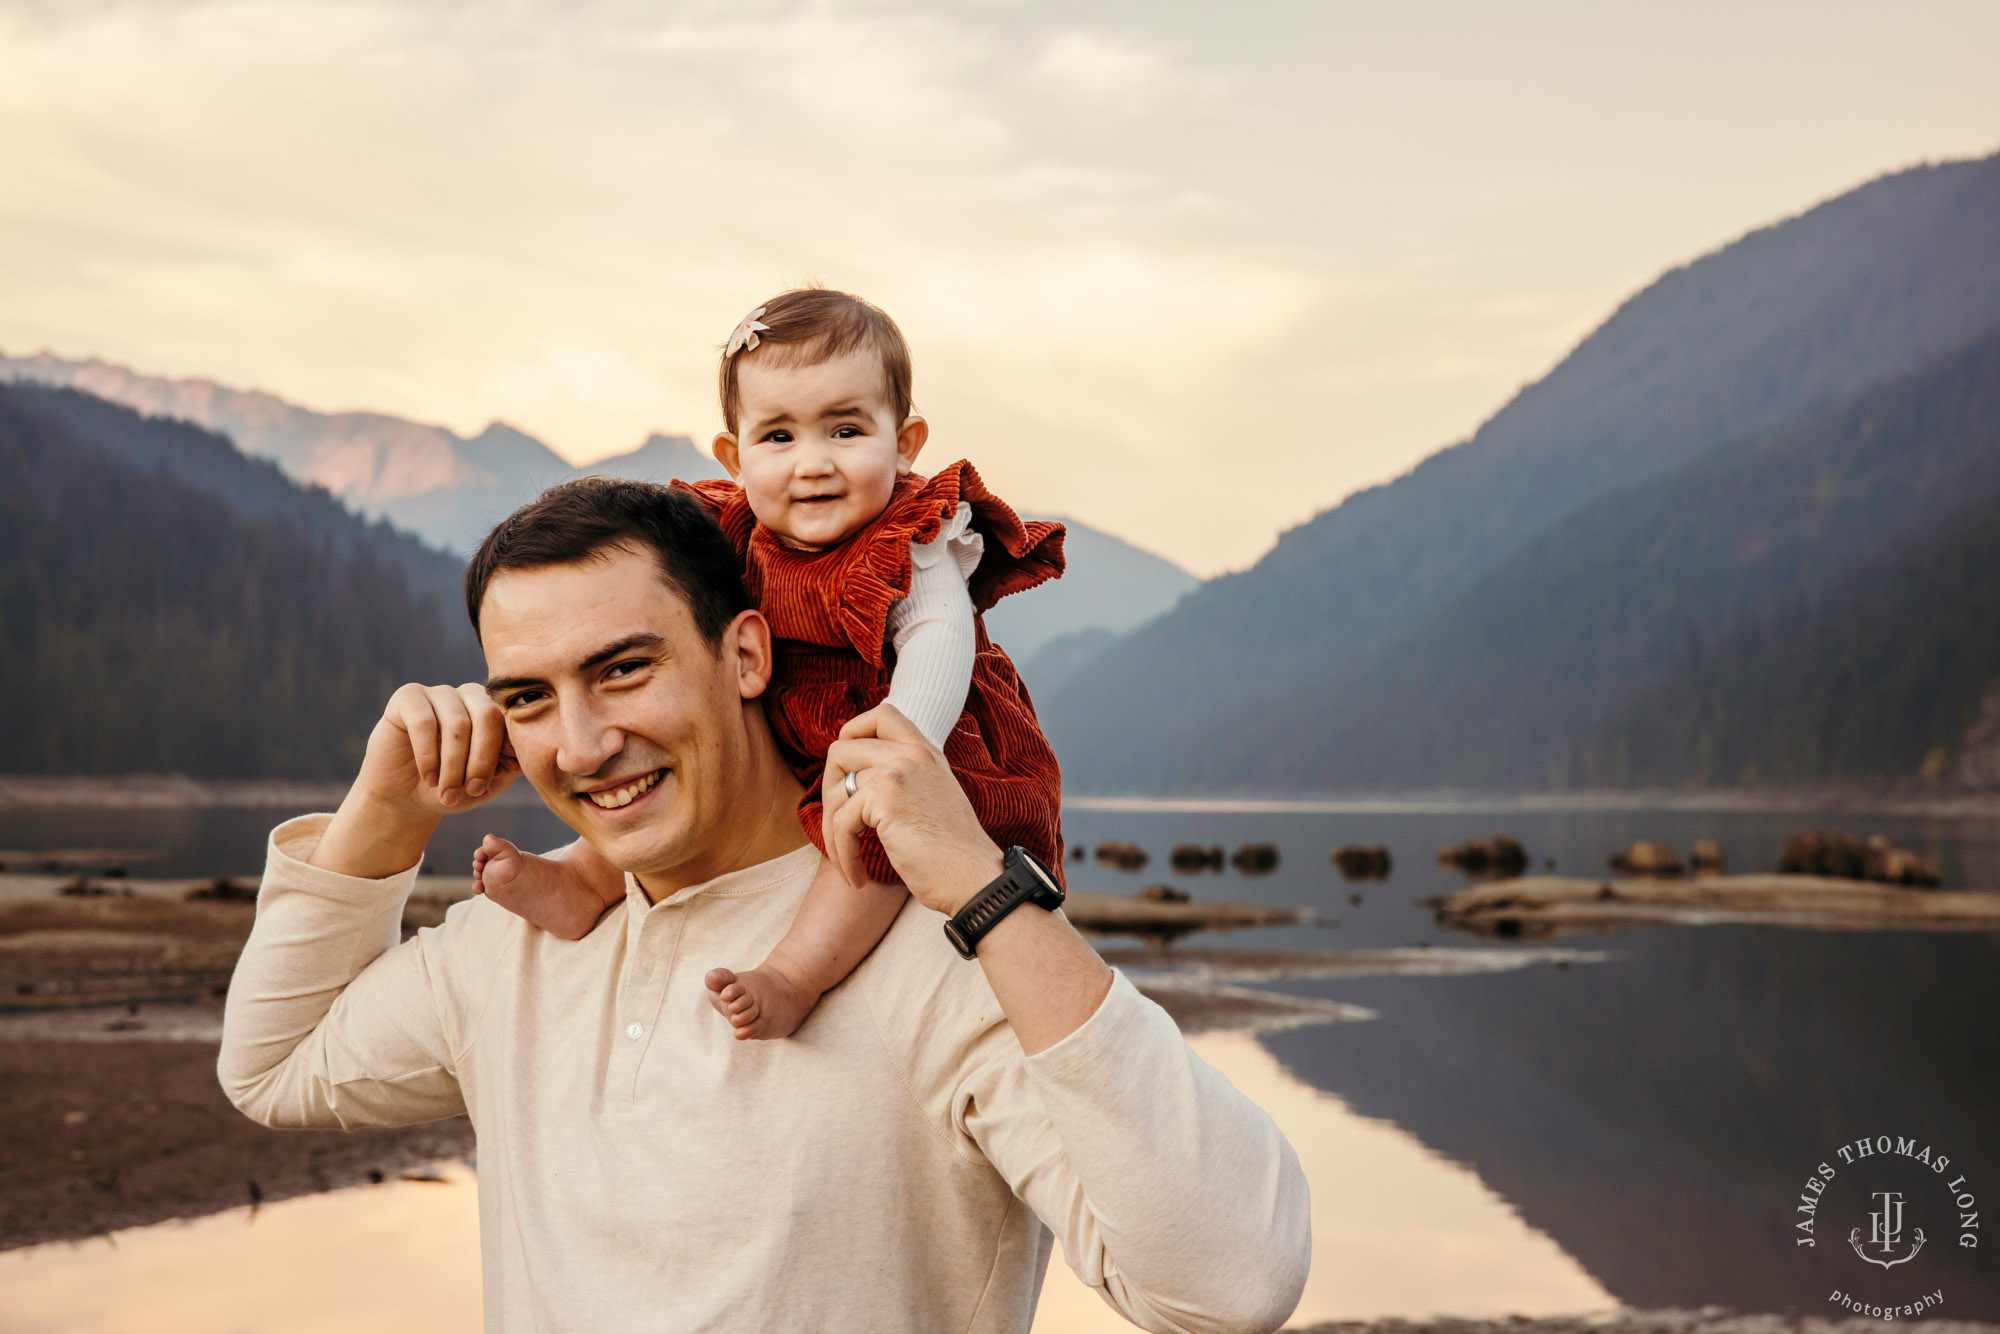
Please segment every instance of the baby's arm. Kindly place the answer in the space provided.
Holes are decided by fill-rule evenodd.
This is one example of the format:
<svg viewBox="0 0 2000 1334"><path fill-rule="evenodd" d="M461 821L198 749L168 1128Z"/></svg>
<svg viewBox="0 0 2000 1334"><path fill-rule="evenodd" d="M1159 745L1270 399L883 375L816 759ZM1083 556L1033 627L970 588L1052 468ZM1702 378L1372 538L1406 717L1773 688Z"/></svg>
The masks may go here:
<svg viewBox="0 0 2000 1334"><path fill-rule="evenodd" d="M474 889L533 924L564 939L579 939L590 932L607 908L625 896L625 875L582 839L546 857L525 853L507 840L488 834L474 856Z"/></svg>
<svg viewBox="0 0 2000 1334"><path fill-rule="evenodd" d="M913 547L911 593L891 609L887 623L897 655L887 702L897 707L940 751L965 707L976 653L975 612L966 583L979 561L983 544L981 536L970 528L970 507L964 504L934 542Z"/></svg>

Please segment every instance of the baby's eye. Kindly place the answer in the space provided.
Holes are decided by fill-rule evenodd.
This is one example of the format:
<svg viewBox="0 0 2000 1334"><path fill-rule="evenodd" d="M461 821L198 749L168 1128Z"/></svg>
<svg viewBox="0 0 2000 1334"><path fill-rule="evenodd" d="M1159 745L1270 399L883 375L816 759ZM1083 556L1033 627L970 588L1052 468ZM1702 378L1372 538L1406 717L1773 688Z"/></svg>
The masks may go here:
<svg viewBox="0 0 2000 1334"><path fill-rule="evenodd" d="M791 432L779 428L768 433L763 437L763 441L769 443L790 443L792 439Z"/></svg>
<svg viewBox="0 0 2000 1334"><path fill-rule="evenodd" d="M851 425L842 425L833 431L833 439L849 439L858 438L862 433L859 427Z"/></svg>

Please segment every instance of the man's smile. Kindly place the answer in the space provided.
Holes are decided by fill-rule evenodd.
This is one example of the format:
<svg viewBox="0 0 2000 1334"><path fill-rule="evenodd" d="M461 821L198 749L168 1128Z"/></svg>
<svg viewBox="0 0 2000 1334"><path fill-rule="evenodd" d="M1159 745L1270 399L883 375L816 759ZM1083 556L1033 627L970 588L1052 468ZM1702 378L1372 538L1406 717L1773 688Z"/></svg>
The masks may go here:
<svg viewBox="0 0 2000 1334"><path fill-rule="evenodd" d="M638 777L594 790L575 794L601 810L614 810L626 807L648 794L664 777L669 770L661 768Z"/></svg>

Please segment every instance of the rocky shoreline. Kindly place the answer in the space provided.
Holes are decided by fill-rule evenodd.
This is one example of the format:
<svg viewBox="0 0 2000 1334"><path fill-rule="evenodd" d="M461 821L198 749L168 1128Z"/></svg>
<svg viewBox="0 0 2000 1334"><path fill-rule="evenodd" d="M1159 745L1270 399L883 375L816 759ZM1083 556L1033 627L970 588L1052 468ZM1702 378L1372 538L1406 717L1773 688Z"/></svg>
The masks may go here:
<svg viewBox="0 0 2000 1334"><path fill-rule="evenodd" d="M1825 784L1783 788L1623 790L1521 793L1448 790L1295 794L1232 792L1196 797L1074 795L1066 801L1080 809L1205 811L1236 808L1346 809L1362 803L1383 808L1457 806L1530 812L1540 810L1587 811L1652 810L1893 815L1956 818L2000 818L2000 788L1927 787L1908 784L1858 785ZM345 793L346 783L280 779L199 780L180 775L0 775L0 809L58 806L100 808L276 807L331 810ZM524 783L497 800L503 804L534 804L537 799Z"/></svg>

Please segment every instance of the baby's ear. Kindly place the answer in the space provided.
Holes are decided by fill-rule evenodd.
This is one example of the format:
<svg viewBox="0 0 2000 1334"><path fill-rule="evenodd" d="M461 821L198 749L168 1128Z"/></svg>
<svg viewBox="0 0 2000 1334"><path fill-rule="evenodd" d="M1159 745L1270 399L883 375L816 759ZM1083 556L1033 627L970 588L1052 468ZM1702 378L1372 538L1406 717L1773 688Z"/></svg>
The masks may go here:
<svg viewBox="0 0 2000 1334"><path fill-rule="evenodd" d="M928 438L928 424L920 414L912 413L904 422L897 439L897 470L899 475L909 473Z"/></svg>
<svg viewBox="0 0 2000 1334"><path fill-rule="evenodd" d="M712 445L713 456L726 470L732 480L740 480L740 460L738 442L734 435L726 431L715 436Z"/></svg>

